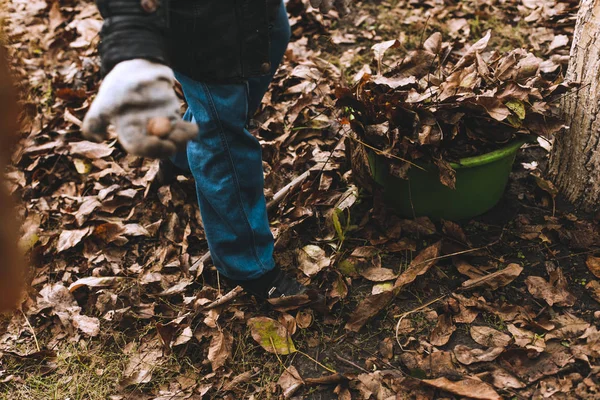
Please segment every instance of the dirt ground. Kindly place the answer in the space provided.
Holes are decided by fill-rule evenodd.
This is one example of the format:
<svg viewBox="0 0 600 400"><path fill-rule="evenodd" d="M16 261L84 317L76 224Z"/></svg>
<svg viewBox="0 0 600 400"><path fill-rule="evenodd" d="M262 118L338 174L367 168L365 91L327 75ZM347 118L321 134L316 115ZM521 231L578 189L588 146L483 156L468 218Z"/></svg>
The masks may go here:
<svg viewBox="0 0 600 400"><path fill-rule="evenodd" d="M0 394L6 399L319 399L598 398L600 267L598 216L580 213L554 193L543 178L548 155L545 142L520 150L504 197L492 211L468 221L404 220L384 208L379 189L369 190L349 162L347 127L338 117L334 88L352 83L357 71L377 68L370 46L396 37L403 45L389 51L389 62L420 44L425 36L438 30L458 46L475 41L492 29L491 47L505 51L519 47L566 66L577 1L394 1L358 2L347 20L306 10L307 2L288 2L294 40L251 128L263 143L267 199L308 169L309 177L270 211L278 263L328 296L326 314L293 305L276 309L234 289L203 257L208 251L196 203L193 178L182 176L167 185L156 180L158 162L127 156L114 140L99 145L82 141L79 127L99 82L96 47L100 20L92 1L4 1L5 29L15 75L22 88L24 116L22 138L7 174L11 189L21 202L20 213L24 222L21 244L30 257L32 285L18 313L2 319L0 342ZM389 291L398 279L405 283L399 291Z"/></svg>

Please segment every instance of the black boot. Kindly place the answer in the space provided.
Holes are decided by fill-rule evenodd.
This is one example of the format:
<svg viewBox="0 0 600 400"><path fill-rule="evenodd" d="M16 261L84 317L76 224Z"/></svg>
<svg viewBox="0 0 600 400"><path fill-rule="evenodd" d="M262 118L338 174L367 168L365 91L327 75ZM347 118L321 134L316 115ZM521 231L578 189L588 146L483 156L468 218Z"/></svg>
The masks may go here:
<svg viewBox="0 0 600 400"><path fill-rule="evenodd" d="M182 175L188 177L192 177L192 173L188 170L184 170L178 167L169 159L161 159L159 162L159 170L155 179L155 182L160 186L168 185L176 181L178 175Z"/></svg>
<svg viewBox="0 0 600 400"><path fill-rule="evenodd" d="M262 300L274 299L277 298L294 296L303 294L307 292L308 288L300 283L293 277L278 267L276 267L264 275L256 279L245 281L234 281L249 293Z"/></svg>

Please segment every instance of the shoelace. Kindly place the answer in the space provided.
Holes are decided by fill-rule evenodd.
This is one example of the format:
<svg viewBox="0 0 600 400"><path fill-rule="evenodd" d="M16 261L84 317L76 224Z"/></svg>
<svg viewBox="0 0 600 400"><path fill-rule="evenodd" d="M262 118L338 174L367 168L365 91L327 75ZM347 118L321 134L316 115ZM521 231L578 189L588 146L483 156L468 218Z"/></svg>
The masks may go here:
<svg viewBox="0 0 600 400"><path fill-rule="evenodd" d="M276 288L278 287L274 286L268 291L268 298L272 298L273 293L278 289ZM282 293L280 297L285 297L285 294Z"/></svg>

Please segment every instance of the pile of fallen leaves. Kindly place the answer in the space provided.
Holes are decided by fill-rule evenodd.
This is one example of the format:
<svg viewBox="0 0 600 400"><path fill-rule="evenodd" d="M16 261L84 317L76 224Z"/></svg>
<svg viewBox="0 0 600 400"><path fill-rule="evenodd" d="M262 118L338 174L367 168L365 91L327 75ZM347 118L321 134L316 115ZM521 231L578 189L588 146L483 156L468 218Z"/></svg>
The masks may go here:
<svg viewBox="0 0 600 400"><path fill-rule="evenodd" d="M491 36L489 32L475 44L456 50L450 42L443 42L441 33L437 32L425 40L419 48L411 51L392 65L386 73L382 73L386 51L401 45L396 39L373 45L377 68L375 76L366 72L352 89L338 89L338 106L343 107L354 132L365 146L393 161L390 171L396 176L406 178L408 170L414 162L434 162L439 168L442 183L450 187L455 187L455 174L450 163L457 162L462 158L481 154L497 149L523 135L539 135L549 138L563 127L558 115L557 99L568 90L559 72L559 65L550 59L544 60L522 49L516 49L504 54L497 51L485 51Z"/></svg>
<svg viewBox="0 0 600 400"><path fill-rule="evenodd" d="M322 315L285 298L268 308L220 278L209 261L192 178L184 175L167 184L157 179L157 162L128 156L114 139L98 144L81 140L80 123L99 85L99 66L96 48L101 21L93 1L9 0L5 15L13 66L23 90L24 119L22 141L7 172L12 192L21 199L20 213L24 222L21 244L30 256L32 283L20 311L0 323L0 390L12 399L50 398L129 399L197 399L328 398L349 399L426 398L598 398L600 359L597 304L600 299L600 231L597 222L566 213L559 205L553 217L549 196L537 190L529 175L519 180L496 221L477 220L459 225L447 221L437 225L426 219L402 220L387 213L376 197L374 204L353 185L340 132L348 126L337 123L334 87L347 72L353 75L364 65L372 45L407 31L387 51L385 60L423 50L421 32L443 31L458 48L483 36L480 28L495 17L520 24L514 32L527 36L535 56L551 59L556 70L541 72L548 81L559 76L566 63L573 1L489 0L450 2L441 0L356 3L356 13L344 21L306 9L306 2L289 0L293 40L273 84L251 126L263 145L266 187L278 264L325 294L329 313ZM297 188L274 203L275 193L300 176ZM451 51L446 59L456 64L469 50ZM373 78L396 79L393 70ZM526 108L541 100L530 94ZM479 56L493 64L490 53L479 52ZM489 121L495 121L486 110L478 109ZM499 46L492 35L488 47ZM515 60L528 59L516 51ZM383 92L396 90L382 84Z"/></svg>

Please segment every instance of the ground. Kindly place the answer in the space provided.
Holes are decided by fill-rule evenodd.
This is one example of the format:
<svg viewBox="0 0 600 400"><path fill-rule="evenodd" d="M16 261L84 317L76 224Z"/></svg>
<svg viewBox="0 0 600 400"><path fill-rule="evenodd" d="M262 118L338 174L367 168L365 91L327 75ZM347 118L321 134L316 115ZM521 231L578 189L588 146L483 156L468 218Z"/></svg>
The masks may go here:
<svg viewBox="0 0 600 400"><path fill-rule="evenodd" d="M288 2L294 37L284 63L251 126L264 148L267 199L309 169L309 176L270 209L278 263L327 295L327 313L293 306L280 312L239 291L219 277L209 260L191 177L183 176L167 184L156 179L158 162L127 156L114 139L101 145L82 141L79 127L100 80L96 45L100 22L93 2L10 0L3 2L6 34L15 76L23 94L23 137L6 174L24 222L20 243L29 256L31 286L18 312L3 318L0 333L0 392L9 399L264 399L289 398L323 399L454 398L598 398L598 302L600 298L597 216L580 213L557 196L544 178L548 143L529 145L519 153L502 202L487 213L467 221L406 220L393 215L382 203L380 190L351 168L349 133L335 106L335 87L352 84L357 71L377 68L370 46L396 37L401 44L387 55L391 60L418 46L436 30L459 46L479 40L489 28L493 32L490 46L504 52L520 46L560 65L566 66L577 1L383 1L355 3L352 15L341 21L334 12L324 18L299 0ZM398 278L404 282L400 291L387 291Z"/></svg>

